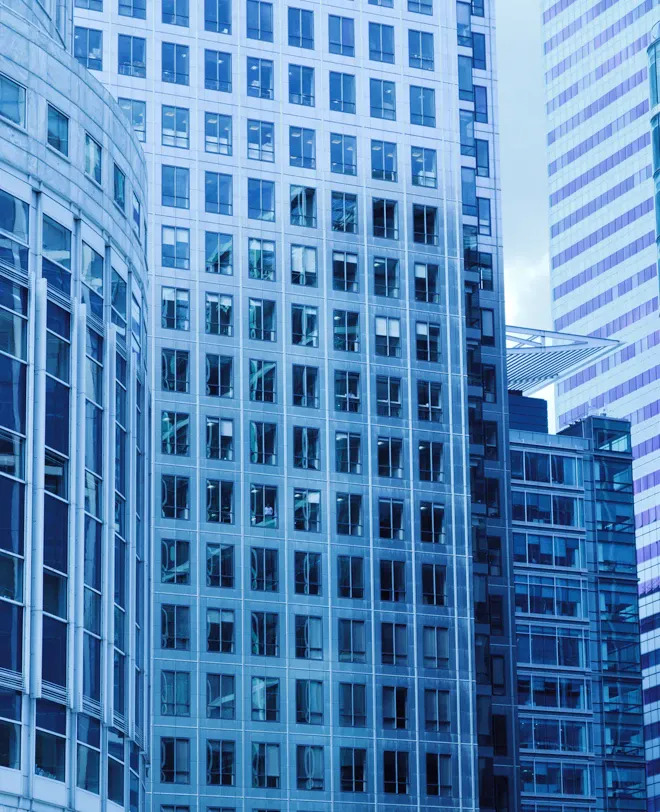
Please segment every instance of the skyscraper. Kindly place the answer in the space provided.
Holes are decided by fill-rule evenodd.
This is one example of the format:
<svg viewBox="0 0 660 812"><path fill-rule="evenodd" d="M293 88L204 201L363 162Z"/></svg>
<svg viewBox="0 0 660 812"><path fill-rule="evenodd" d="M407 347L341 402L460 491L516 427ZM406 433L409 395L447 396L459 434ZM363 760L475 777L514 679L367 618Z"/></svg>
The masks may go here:
<svg viewBox="0 0 660 812"><path fill-rule="evenodd" d="M658 12L654 1L601 3L547 0L543 5L543 28L548 129L548 169L550 181L550 243L553 314L555 329L618 339L623 343L616 355L581 371L558 387L558 418L561 427L589 413L602 412L631 420L642 636L642 659L647 679L644 699L648 712L647 723L652 722L659 690L652 669L655 659L656 594L659 588L657 471L660 461L658 379L660 333L657 328L658 287L647 60L646 51ZM647 757L653 761L657 754L657 736L651 726L647 740ZM655 793L651 786L649 806L655 808Z"/></svg>
<svg viewBox="0 0 660 812"><path fill-rule="evenodd" d="M15 1L0 12L0 808L144 809L148 710L147 545L147 416L148 406L146 257L145 253L146 165L137 140L110 94L71 55L71 9L62 4Z"/></svg>
<svg viewBox="0 0 660 812"><path fill-rule="evenodd" d="M151 806L157 810L330 810L346 804L375 808L453 805L499 807L513 790L512 747L494 750L490 719L498 706L500 740L512 737L511 644L502 631L490 637L490 606L499 618L509 616L505 447L503 349L492 3L447 0L297 1L282 6L263 0L158 0L79 0L75 13L75 54L113 91L143 142L149 168L149 253L152 271L155 457L153 704ZM499 693L491 697L491 655L496 665Z"/></svg>

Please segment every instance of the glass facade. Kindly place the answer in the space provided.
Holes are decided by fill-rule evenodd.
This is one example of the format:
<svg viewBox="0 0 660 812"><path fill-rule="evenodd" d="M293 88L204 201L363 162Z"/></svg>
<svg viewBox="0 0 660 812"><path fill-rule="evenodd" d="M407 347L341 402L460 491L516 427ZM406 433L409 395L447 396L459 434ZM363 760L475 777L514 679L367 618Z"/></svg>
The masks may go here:
<svg viewBox="0 0 660 812"><path fill-rule="evenodd" d="M639 620L635 548L630 427L626 421L595 417L576 423L558 435L511 430L510 442L517 682L521 808L524 812L547 812L551 810L646 809L646 787Z"/></svg>
<svg viewBox="0 0 660 812"><path fill-rule="evenodd" d="M110 95L93 78L85 76L55 38L49 21L21 17L8 10L2 25L4 46L0 59L0 333L0 573L0 808L29 804L44 809L144 809L148 731L148 505L149 381L146 361L148 309L144 223L128 216L127 194L139 210L145 210L146 167L137 141ZM40 52L36 64L28 55Z"/></svg>

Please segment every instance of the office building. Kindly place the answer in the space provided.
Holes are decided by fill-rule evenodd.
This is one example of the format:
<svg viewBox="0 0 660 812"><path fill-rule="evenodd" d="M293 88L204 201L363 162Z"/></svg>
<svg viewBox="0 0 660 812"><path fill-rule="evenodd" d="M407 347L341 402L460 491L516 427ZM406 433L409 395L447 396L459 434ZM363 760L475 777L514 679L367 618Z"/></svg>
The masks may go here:
<svg viewBox="0 0 660 812"><path fill-rule="evenodd" d="M144 809L148 712L147 478L148 406L146 261L145 257L146 165L137 139L108 91L73 58L70 7L15 1L0 10L0 460L0 808Z"/></svg>
<svg viewBox="0 0 660 812"><path fill-rule="evenodd" d="M656 2L595 3L547 0L543 5L550 212L550 252L554 329L621 340L618 353L575 374L558 387L557 409L559 428L589 414L604 413L631 421L640 598L647 732L647 758L654 765L660 756L660 739L656 727L660 689L654 667L657 649L654 634L659 608L660 562L658 558L660 438L657 427L660 404L657 392L660 333L657 326L658 286L647 54L652 28L659 18ZM660 808L660 788L656 789L650 768L649 809Z"/></svg>
<svg viewBox="0 0 660 812"><path fill-rule="evenodd" d="M75 11L74 53L115 95L143 143L149 169L149 252L152 278L155 456L153 716L150 803L154 810L314 810L457 806L501 806L513 791L512 722L511 644L501 620L509 614L507 534L502 306L499 246L493 3L446 0L298 1L281 6L264 0L157 0L78 0ZM491 656L497 657L499 694L491 700ZM472 545L479 547L478 596L472 581ZM501 631L489 638L490 593ZM494 752L490 720L496 710L499 748ZM475 736L477 691L482 725ZM470 480L477 495L470 516ZM473 443L468 443L468 399ZM463 279L463 244L469 268Z"/></svg>

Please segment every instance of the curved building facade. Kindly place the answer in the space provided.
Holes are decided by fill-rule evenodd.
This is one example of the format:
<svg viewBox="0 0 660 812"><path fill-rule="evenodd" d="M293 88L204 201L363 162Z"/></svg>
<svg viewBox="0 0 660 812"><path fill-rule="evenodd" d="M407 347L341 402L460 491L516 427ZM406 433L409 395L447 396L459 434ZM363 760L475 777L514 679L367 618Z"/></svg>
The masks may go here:
<svg viewBox="0 0 660 812"><path fill-rule="evenodd" d="M0 808L142 809L144 796L148 626L147 563L148 426L146 229L146 168L141 149L122 113L105 89L63 47L71 35L65 7L55 9L51 18L40 6L13 2L0 10Z"/></svg>

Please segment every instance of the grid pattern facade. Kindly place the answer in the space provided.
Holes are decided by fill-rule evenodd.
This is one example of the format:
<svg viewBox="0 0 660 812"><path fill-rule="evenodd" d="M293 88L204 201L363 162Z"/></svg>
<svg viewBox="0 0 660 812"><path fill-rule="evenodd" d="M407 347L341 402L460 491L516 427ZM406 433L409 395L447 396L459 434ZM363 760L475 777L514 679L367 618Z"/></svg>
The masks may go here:
<svg viewBox="0 0 660 812"><path fill-rule="evenodd" d="M657 3L652 1L631 3L557 2L543 2L543 19L548 137L551 279L555 329L618 339L625 345L609 358L584 369L557 387L559 424L565 426L587 414L606 409L608 414L631 420L642 624L642 656L647 678L647 754L650 762L658 758L656 680L652 665L657 647L654 631L658 609L657 444L658 290L651 138L649 124L649 89L646 51L657 16ZM655 809L655 781L651 776L649 804Z"/></svg>
<svg viewBox="0 0 660 812"><path fill-rule="evenodd" d="M30 805L44 809L143 809L145 804L148 661L147 531L148 383L146 360L147 297L144 224L146 168L138 142L110 95L64 50L41 9L25 16L3 9L3 49L0 60L0 506L0 808Z"/></svg>
<svg viewBox="0 0 660 812"><path fill-rule="evenodd" d="M154 653L151 805L155 810L317 810L368 804L373 808L475 806L477 789L472 563L465 345L471 339L473 397L491 402L491 469L503 464L501 325L490 7L450 2L293 2L285 6L254 0L144 3L85 0L75 8L74 52L113 91L143 140L149 166L154 376ZM479 513L506 526L503 491L480 465L474 475L482 485ZM481 368L482 308L474 297L468 337L462 272L463 242L471 263L471 285L493 302L482 317L488 345Z"/></svg>
<svg viewBox="0 0 660 812"><path fill-rule="evenodd" d="M588 418L555 437L539 432L511 431L512 529L515 576L515 625L518 651L517 678L521 804L522 812L541 812L545 810L646 809L646 791L638 605L629 423L605 418Z"/></svg>

